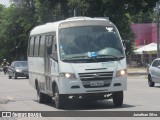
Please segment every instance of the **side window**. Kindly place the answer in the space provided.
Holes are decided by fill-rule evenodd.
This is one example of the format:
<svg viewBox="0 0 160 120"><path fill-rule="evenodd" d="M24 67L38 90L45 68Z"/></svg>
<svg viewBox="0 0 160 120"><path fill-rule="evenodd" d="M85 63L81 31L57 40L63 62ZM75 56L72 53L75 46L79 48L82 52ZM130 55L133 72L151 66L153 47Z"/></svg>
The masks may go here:
<svg viewBox="0 0 160 120"><path fill-rule="evenodd" d="M53 36L51 35L46 35L46 46L47 50L46 48L47 52L46 50L47 54L50 54L48 55L52 54L53 40Z"/></svg>
<svg viewBox="0 0 160 120"><path fill-rule="evenodd" d="M160 66L160 60L157 60L157 67Z"/></svg>
<svg viewBox="0 0 160 120"><path fill-rule="evenodd" d="M38 57L40 54L40 50L41 44L40 46L41 40L41 35L39 39L38 52Z"/></svg>
<svg viewBox="0 0 160 120"><path fill-rule="evenodd" d="M41 37L37 36L35 39L34 52L34 56L38 56L39 44L39 38Z"/></svg>
<svg viewBox="0 0 160 120"><path fill-rule="evenodd" d="M39 52L39 56L44 56L45 54L44 50L45 52L45 36L41 36L40 43Z"/></svg>
<svg viewBox="0 0 160 120"><path fill-rule="evenodd" d="M51 35L46 35L46 46L48 47L52 47L53 40L53 36Z"/></svg>
<svg viewBox="0 0 160 120"><path fill-rule="evenodd" d="M152 65L153 67L157 67L158 65L158 60L155 60Z"/></svg>
<svg viewBox="0 0 160 120"><path fill-rule="evenodd" d="M33 56L34 54L34 49L35 37L32 37L30 40L29 55L29 56Z"/></svg>
<svg viewBox="0 0 160 120"><path fill-rule="evenodd" d="M11 67L14 67L14 61L11 65Z"/></svg>
<svg viewBox="0 0 160 120"><path fill-rule="evenodd" d="M54 36L53 39L53 43L52 52L53 50L52 57L56 60L58 60L57 51L57 47L56 36Z"/></svg>
<svg viewBox="0 0 160 120"><path fill-rule="evenodd" d="M52 49L53 53L57 53L57 45L56 40L56 36L53 36L53 48Z"/></svg>
<svg viewBox="0 0 160 120"><path fill-rule="evenodd" d="M28 48L27 53L29 56L30 52L30 46L31 38L30 36L28 43Z"/></svg>

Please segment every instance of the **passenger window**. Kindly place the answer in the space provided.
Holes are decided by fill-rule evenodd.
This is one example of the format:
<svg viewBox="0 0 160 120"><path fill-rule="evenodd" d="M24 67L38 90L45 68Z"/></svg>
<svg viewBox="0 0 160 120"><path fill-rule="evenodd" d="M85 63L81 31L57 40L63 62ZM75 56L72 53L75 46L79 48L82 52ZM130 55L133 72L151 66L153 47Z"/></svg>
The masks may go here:
<svg viewBox="0 0 160 120"><path fill-rule="evenodd" d="M57 45L56 40L56 36L53 36L53 53L57 53Z"/></svg>
<svg viewBox="0 0 160 120"><path fill-rule="evenodd" d="M51 35L47 35L46 38L46 43L47 53L48 55L52 54L53 40L53 36Z"/></svg>
<svg viewBox="0 0 160 120"><path fill-rule="evenodd" d="M39 41L40 37L38 35L35 40L34 51L34 56L38 56L39 45Z"/></svg>
<svg viewBox="0 0 160 120"><path fill-rule="evenodd" d="M158 60L155 60L152 66L155 67L159 66L158 65Z"/></svg>
<svg viewBox="0 0 160 120"><path fill-rule="evenodd" d="M30 45L29 56L33 56L34 54L34 49L35 37L32 37L30 41Z"/></svg>
<svg viewBox="0 0 160 120"><path fill-rule="evenodd" d="M31 36L29 39L28 45L28 49L27 53L29 56L30 52L30 48Z"/></svg>
<svg viewBox="0 0 160 120"><path fill-rule="evenodd" d="M45 51L45 36L41 36L40 45L39 52L39 56L44 56L45 54L44 49Z"/></svg>
<svg viewBox="0 0 160 120"><path fill-rule="evenodd" d="M56 40L56 36L53 36L53 45L52 50L53 52L51 56L56 60L58 60L57 51L57 45Z"/></svg>
<svg viewBox="0 0 160 120"><path fill-rule="evenodd" d="M160 66L160 61L158 59L157 62L157 67Z"/></svg>
<svg viewBox="0 0 160 120"><path fill-rule="evenodd" d="M38 57L40 53L40 49L41 45L40 46L41 40L41 35L39 39L38 52Z"/></svg>

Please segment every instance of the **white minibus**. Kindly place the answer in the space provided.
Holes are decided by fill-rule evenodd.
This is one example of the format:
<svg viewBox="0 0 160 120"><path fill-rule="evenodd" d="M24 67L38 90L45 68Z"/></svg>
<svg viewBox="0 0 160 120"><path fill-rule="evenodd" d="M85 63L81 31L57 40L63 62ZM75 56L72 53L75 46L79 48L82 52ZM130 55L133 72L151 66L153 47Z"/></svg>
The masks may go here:
<svg viewBox="0 0 160 120"><path fill-rule="evenodd" d="M125 50L119 33L115 25L111 21L101 18L79 17L74 17L64 20L55 22L47 23L43 25L38 26L32 29L30 33L30 38L28 44L28 52L29 74L29 82L37 91L38 101L41 103L48 102L53 100L55 103L55 107L59 109L63 108L69 100L91 101L98 100L113 99L114 106L121 106L123 103L123 91L127 89L127 70Z"/></svg>

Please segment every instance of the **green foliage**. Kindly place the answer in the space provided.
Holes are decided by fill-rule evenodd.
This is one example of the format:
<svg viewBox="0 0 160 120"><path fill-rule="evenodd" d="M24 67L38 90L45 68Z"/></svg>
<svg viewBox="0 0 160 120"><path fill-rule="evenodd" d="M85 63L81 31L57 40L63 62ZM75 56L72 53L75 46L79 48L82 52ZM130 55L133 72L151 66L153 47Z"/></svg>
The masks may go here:
<svg viewBox="0 0 160 120"><path fill-rule="evenodd" d="M40 24L43 24L49 22L53 22L59 20L65 19L69 17L73 17L74 13L74 10L76 10L76 16L102 17L108 17L116 25L120 32L121 37L125 41L126 45L126 50L127 56L131 55L133 51L134 47L134 36L132 32L130 27L131 23L135 22L139 23L144 22L155 22L155 14L153 10L157 1L158 0L123 0L119 1L115 0L11 0L15 3L7 8L0 4L0 59L5 58L12 60L21 58L26 58L27 48L27 42L29 37L29 33L32 28Z"/></svg>
<svg viewBox="0 0 160 120"><path fill-rule="evenodd" d="M152 23L156 21L156 13L153 11L147 11L146 13L140 12L137 14L132 16L132 22L135 23Z"/></svg>
<svg viewBox="0 0 160 120"><path fill-rule="evenodd" d="M10 60L11 61L17 59L26 59L27 54L27 46L29 33L32 28L36 25L36 20L33 15L33 11L32 5L30 9L27 5L25 7L25 3L23 6L17 6L13 4L10 7L6 8L1 12L2 16L0 27L0 42L1 42L3 46L1 46L2 51L5 51L1 53L1 59L4 58L6 58ZM29 10L31 10L32 8L32 11ZM32 15L33 17L31 17Z"/></svg>

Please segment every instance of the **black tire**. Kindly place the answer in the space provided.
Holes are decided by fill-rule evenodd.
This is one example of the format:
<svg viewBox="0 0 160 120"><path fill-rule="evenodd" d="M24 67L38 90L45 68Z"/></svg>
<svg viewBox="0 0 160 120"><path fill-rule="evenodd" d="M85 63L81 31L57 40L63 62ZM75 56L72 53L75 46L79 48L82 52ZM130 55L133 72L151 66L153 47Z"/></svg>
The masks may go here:
<svg viewBox="0 0 160 120"><path fill-rule="evenodd" d="M11 79L13 77L9 75L8 78Z"/></svg>
<svg viewBox="0 0 160 120"><path fill-rule="evenodd" d="M17 76L15 72L14 75L14 79L17 79Z"/></svg>
<svg viewBox="0 0 160 120"><path fill-rule="evenodd" d="M55 106L57 109L61 109L64 108L66 100L65 102L65 100L64 96L59 94L59 91L57 86L55 86L54 94L54 98Z"/></svg>
<svg viewBox="0 0 160 120"><path fill-rule="evenodd" d="M149 87L154 87L155 84L152 80L151 76L149 74L148 79L148 83Z"/></svg>
<svg viewBox="0 0 160 120"><path fill-rule="evenodd" d="M43 93L40 92L40 89L38 84L37 87L37 101L40 103L45 103L46 101L46 97L47 95Z"/></svg>
<svg viewBox="0 0 160 120"><path fill-rule="evenodd" d="M116 92L112 93L113 102L115 106L122 106L123 102L123 91L118 91L120 92Z"/></svg>
<svg viewBox="0 0 160 120"><path fill-rule="evenodd" d="M46 98L46 103L52 103L52 97L47 95Z"/></svg>

